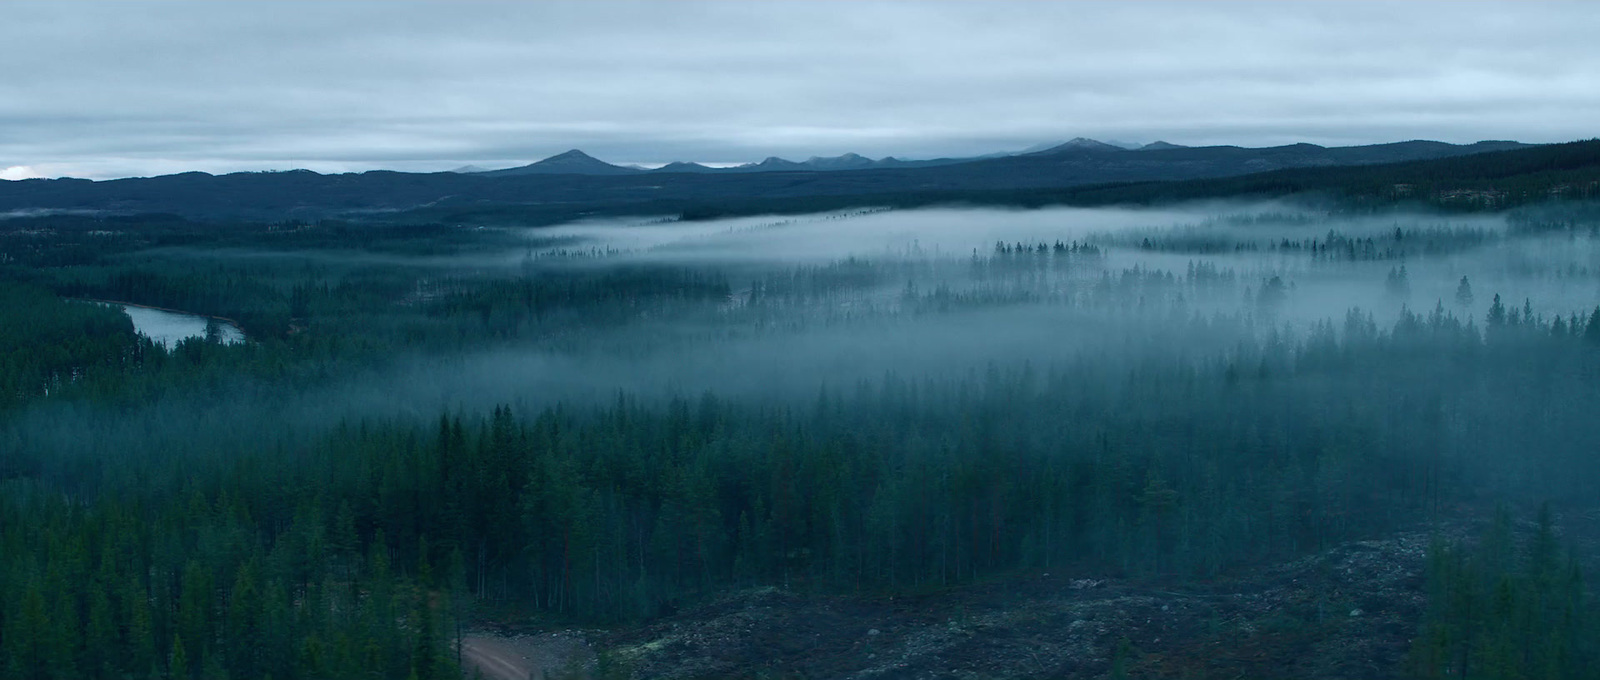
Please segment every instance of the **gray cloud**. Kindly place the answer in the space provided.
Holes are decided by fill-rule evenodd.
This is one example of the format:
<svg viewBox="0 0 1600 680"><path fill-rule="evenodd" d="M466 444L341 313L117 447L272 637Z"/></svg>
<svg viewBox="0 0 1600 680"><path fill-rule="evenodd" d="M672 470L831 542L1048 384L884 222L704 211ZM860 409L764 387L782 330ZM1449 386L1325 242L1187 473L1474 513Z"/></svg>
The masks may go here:
<svg viewBox="0 0 1600 680"><path fill-rule="evenodd" d="M579 146L613 162L732 161L843 153L919 157L981 153L1080 135L1126 140L1263 145L1301 141L1340 144L1431 138L1460 142L1489 138L1553 141L1594 136L1600 113L1600 14L1587 3L1494 4L902 3L162 3L7 3L0 7L0 45L6 45L7 77L0 80L0 166L6 178L31 173L103 177L197 169L442 169L466 162L511 165Z"/></svg>

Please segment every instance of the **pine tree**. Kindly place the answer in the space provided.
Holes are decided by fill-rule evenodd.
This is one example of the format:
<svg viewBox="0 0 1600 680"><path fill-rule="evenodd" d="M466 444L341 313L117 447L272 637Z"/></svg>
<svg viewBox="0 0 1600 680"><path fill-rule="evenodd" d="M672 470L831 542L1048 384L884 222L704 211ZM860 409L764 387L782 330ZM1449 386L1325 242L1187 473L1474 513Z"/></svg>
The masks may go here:
<svg viewBox="0 0 1600 680"><path fill-rule="evenodd" d="M1455 293L1455 299L1458 305L1464 308L1469 308L1474 300L1472 288L1466 276L1462 276Z"/></svg>
<svg viewBox="0 0 1600 680"><path fill-rule="evenodd" d="M258 632L262 614L262 605L258 582L256 562L253 558L238 569L230 594L226 619L226 641L228 656L228 665L243 676L249 676L258 672L257 658L262 652Z"/></svg>
<svg viewBox="0 0 1600 680"><path fill-rule="evenodd" d="M1391 268L1386 279L1386 291L1391 297L1400 298L1408 297L1410 293L1410 286L1408 272L1403 264L1396 268Z"/></svg>
<svg viewBox="0 0 1600 680"><path fill-rule="evenodd" d="M188 652L202 659L208 654L211 644L211 627L213 590L209 573L196 560L190 560L184 569L178 610L177 633L183 640Z"/></svg>
<svg viewBox="0 0 1600 680"><path fill-rule="evenodd" d="M1494 298L1485 320L1486 327L1497 328L1507 324L1507 313L1499 294L1495 294Z"/></svg>
<svg viewBox="0 0 1600 680"><path fill-rule="evenodd" d="M414 625L418 628L412 656L412 668L418 680L434 680L436 676L437 656L435 627L431 610L427 603L427 595L424 591L419 599L418 605L413 617Z"/></svg>
<svg viewBox="0 0 1600 680"><path fill-rule="evenodd" d="M114 619L112 604L105 585L97 581L90 585L88 620L85 644L86 657L83 665L87 668L102 668L122 661L116 623Z"/></svg>
<svg viewBox="0 0 1600 680"><path fill-rule="evenodd" d="M169 663L169 672L168 676L170 680L185 680L190 677L190 664L187 652L181 636L175 634L172 641Z"/></svg>
<svg viewBox="0 0 1600 680"><path fill-rule="evenodd" d="M128 669L135 672L158 667L156 634L147 592L136 576L132 576L124 587L123 603L127 613L126 617L129 622L127 634L131 652L128 661Z"/></svg>

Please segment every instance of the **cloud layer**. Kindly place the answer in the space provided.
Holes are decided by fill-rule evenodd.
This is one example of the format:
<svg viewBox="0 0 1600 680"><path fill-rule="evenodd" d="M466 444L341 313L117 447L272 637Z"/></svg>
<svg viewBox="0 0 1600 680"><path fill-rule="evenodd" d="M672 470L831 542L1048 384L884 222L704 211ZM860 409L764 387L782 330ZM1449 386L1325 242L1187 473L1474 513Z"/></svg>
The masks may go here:
<svg viewBox="0 0 1600 680"><path fill-rule="evenodd" d="M1511 4L799 3L130 3L7 3L0 11L0 45L6 45L7 77L0 81L0 165L6 177L71 175L105 177L199 169L438 170L465 163L511 165L577 147L613 162L734 161L844 153L920 157L982 153L1080 135L1123 140L1262 145L1302 141L1339 145L1426 137L1456 142L1502 137L1537 142L1592 137L1600 116L1600 14L1586 3Z"/></svg>

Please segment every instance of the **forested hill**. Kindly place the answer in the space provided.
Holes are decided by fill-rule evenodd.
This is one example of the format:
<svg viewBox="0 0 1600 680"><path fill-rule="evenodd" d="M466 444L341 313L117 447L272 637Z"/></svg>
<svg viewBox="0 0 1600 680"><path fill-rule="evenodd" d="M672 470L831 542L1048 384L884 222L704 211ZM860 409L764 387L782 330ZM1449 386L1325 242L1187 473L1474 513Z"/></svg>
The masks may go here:
<svg viewBox="0 0 1600 680"><path fill-rule="evenodd" d="M1362 203L1387 204L1410 201L1423 202L1442 207L1497 209L1551 199L1579 199L1600 197L1600 138L1524 149L1447 158L1376 165L1288 169L1237 177L1174 182L1087 187L1062 195L1066 202L1100 204L1157 202L1226 197L1270 197L1318 192Z"/></svg>
<svg viewBox="0 0 1600 680"><path fill-rule="evenodd" d="M1421 204L1453 211L1497 210L1553 200L1600 199L1600 140L1589 140L1448 158L1368 165L1286 169L1238 176L1176 181L1113 182L1067 187L956 191L928 190L870 195L732 199L714 201L658 203L656 212L679 212L692 219L768 213L799 213L865 206L912 208L953 204L1019 207L1141 205L1167 204L1216 199L1266 199L1312 195L1327 198L1352 207L1379 208L1407 204ZM534 215L536 210L501 207L474 211L435 209L415 213L473 219Z"/></svg>
<svg viewBox="0 0 1600 680"><path fill-rule="evenodd" d="M1458 156L1524 146L1513 142L1482 142L1468 146L1418 141L1334 149L1308 144L1252 149L1228 146L1131 150L1100 146L1066 146L1030 154L927 167L858 170L737 173L650 173L615 175L551 173L508 176L455 173L418 174L381 171L326 176L305 170L215 176L198 172L97 182L71 179L0 182L0 212L36 210L73 210L179 214L189 217L242 217L260 219L368 215L421 210L430 215L512 208L540 213L559 213L561 219L593 210L636 211L664 206L751 201L783 202L825 197L904 195L931 197L968 192L1029 191L1118 182L1173 181L1234 176L1286 168L1356 165Z"/></svg>

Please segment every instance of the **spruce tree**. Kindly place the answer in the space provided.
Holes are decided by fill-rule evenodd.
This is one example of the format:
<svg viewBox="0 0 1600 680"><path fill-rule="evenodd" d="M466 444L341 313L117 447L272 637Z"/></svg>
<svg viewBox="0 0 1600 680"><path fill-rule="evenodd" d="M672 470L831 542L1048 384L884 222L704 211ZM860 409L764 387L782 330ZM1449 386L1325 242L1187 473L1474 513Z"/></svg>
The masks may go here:
<svg viewBox="0 0 1600 680"><path fill-rule="evenodd" d="M1466 276L1462 276L1455 293L1455 299L1458 305L1464 308L1469 308L1474 300L1472 288Z"/></svg>

